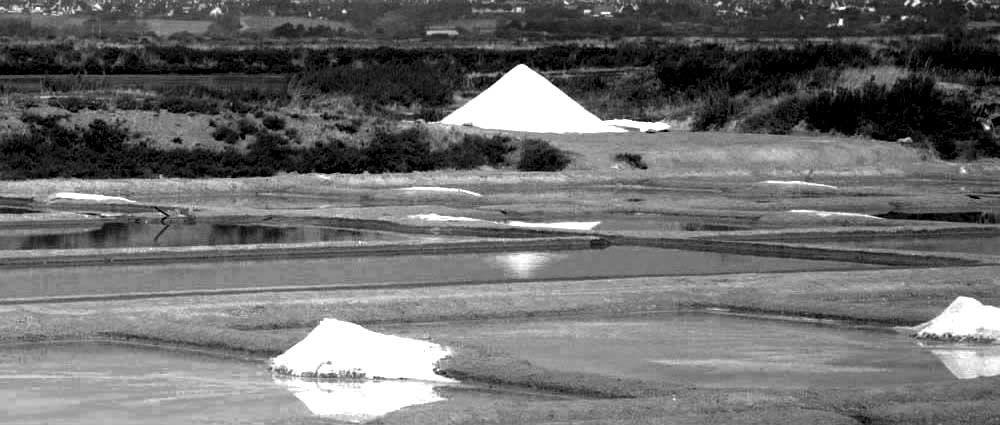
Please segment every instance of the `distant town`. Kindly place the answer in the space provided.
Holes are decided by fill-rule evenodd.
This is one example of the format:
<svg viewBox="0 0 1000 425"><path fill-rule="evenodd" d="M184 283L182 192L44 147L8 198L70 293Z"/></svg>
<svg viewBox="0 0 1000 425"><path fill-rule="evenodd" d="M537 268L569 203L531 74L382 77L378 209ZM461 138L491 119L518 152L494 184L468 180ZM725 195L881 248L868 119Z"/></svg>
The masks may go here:
<svg viewBox="0 0 1000 425"><path fill-rule="evenodd" d="M168 36L178 32L201 34L211 31L272 32L284 37L335 36L438 37L442 38L540 35L676 35L704 33L727 35L749 29L765 35L787 32L811 35L826 31L860 34L890 34L934 32L960 24L975 23L982 27L992 27L1000 15L1000 0L592 0L475 0L471 1L393 0L352 1L348 0L206 0L0 0L0 17L29 19L33 25L83 25L88 21L149 20L148 30L159 35ZM63 21L45 21L51 17L71 18ZM169 24L161 21L183 21L187 24Z"/></svg>

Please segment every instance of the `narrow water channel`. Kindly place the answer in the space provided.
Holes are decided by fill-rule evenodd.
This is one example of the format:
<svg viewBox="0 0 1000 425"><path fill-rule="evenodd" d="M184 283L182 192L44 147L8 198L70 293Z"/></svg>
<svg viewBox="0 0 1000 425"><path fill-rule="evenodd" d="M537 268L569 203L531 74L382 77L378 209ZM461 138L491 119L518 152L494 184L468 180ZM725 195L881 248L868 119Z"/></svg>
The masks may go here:
<svg viewBox="0 0 1000 425"><path fill-rule="evenodd" d="M605 249L546 252L525 252L363 257L121 266L97 266L31 269L0 269L0 299L82 295L99 295L129 293L323 285L341 286L401 284L502 282L516 280L564 279L772 272L869 269L878 267L864 264L753 256L639 247L615 246Z"/></svg>

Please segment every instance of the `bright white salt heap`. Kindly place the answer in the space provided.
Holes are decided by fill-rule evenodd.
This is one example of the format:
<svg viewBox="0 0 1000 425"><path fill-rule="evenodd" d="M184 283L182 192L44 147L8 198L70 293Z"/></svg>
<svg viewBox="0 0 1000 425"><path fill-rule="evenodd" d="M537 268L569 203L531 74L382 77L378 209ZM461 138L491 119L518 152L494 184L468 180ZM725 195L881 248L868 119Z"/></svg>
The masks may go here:
<svg viewBox="0 0 1000 425"><path fill-rule="evenodd" d="M421 381L363 381L359 382L321 381L285 377L275 379L275 382L285 386L315 415L350 423L361 423L370 421L391 412L410 406L446 400L435 392L435 384Z"/></svg>
<svg viewBox="0 0 1000 425"><path fill-rule="evenodd" d="M449 349L434 343L373 332L356 324L329 318L324 320L302 340L280 355L271 360L271 369L277 373L301 377L385 379L399 379L435 382L456 382L433 372L437 362L451 353Z"/></svg>
<svg viewBox="0 0 1000 425"><path fill-rule="evenodd" d="M476 197L482 197L483 195L479 193L464 189L432 186L414 186L410 187L398 188L394 190L413 192L447 193L468 195Z"/></svg>
<svg viewBox="0 0 1000 425"><path fill-rule="evenodd" d="M991 341L1000 340L1000 308L984 305L975 299L967 297L957 297L941 314L929 321L915 327L917 337L922 338Z"/></svg>

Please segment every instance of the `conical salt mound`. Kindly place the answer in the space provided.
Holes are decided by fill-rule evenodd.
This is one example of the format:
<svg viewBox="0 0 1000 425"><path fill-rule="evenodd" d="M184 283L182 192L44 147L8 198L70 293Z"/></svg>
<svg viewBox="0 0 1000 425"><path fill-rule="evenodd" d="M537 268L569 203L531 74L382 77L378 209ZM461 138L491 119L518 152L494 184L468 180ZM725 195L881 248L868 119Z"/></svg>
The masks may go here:
<svg viewBox="0 0 1000 425"><path fill-rule="evenodd" d="M485 129L546 133L620 133L626 130L606 124L599 118L585 109L542 76L521 63L508 72L492 85L466 104L443 119L440 123L454 125L469 125Z"/></svg>

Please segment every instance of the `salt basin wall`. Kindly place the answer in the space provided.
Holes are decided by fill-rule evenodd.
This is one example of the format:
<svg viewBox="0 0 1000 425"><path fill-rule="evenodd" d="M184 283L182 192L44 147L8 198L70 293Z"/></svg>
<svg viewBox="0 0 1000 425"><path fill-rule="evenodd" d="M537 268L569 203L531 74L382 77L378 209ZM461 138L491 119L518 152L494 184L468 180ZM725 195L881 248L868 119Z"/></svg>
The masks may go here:
<svg viewBox="0 0 1000 425"><path fill-rule="evenodd" d="M399 379L449 383L456 381L434 373L438 361L452 354L449 349L434 343L373 332L353 323L327 318L322 321L305 338L271 361L271 370L280 375L311 378L363 380L376 379Z"/></svg>
<svg viewBox="0 0 1000 425"><path fill-rule="evenodd" d="M524 64L519 64L504 75L492 85L464 105L441 120L442 124L476 127L486 129L541 133L621 133L627 130L607 124L575 101L541 75Z"/></svg>

